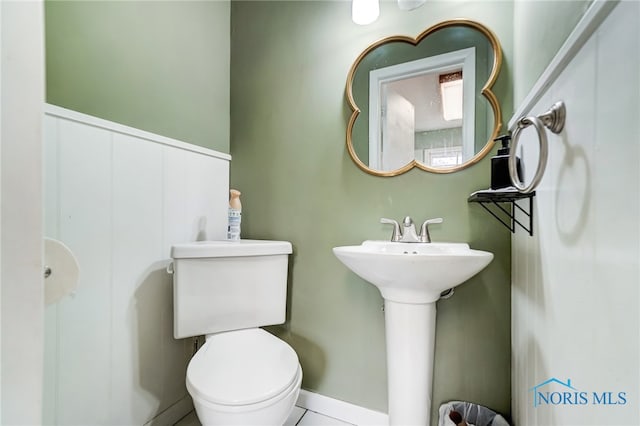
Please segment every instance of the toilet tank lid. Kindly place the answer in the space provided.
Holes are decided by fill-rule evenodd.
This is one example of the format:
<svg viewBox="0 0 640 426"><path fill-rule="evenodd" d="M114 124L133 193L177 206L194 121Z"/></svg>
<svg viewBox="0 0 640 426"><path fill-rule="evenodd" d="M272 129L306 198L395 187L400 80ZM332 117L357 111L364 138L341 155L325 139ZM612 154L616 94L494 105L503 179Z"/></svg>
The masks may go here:
<svg viewBox="0 0 640 426"><path fill-rule="evenodd" d="M271 255L286 254L292 253L292 246L290 242L284 241L260 240L252 240L243 239L239 240L231 240L201 241L189 243L179 244L172 246L171 257L175 259L186 258L230 257Z"/></svg>

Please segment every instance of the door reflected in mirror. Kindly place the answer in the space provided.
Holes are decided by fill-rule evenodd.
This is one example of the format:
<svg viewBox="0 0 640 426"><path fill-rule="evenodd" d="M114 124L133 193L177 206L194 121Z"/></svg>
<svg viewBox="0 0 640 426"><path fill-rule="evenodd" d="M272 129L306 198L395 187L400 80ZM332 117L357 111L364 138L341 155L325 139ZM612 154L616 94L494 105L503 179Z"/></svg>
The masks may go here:
<svg viewBox="0 0 640 426"><path fill-rule="evenodd" d="M347 82L347 99L353 111L347 132L347 144L350 154L358 166L370 173L383 176L394 176L416 167L433 172L446 173L462 169L480 160L491 148L501 124L500 110L491 88L497 77L501 61L501 51L496 39L490 31L479 24L469 20L454 20L439 24L428 29L415 39L399 36L384 39L372 45L361 54L352 67Z"/></svg>
<svg viewBox="0 0 640 426"><path fill-rule="evenodd" d="M474 141L475 51L475 47L460 50L370 71L369 82L369 167L376 170L389 171L399 169L414 160L431 167L451 167L461 164L475 155Z"/></svg>

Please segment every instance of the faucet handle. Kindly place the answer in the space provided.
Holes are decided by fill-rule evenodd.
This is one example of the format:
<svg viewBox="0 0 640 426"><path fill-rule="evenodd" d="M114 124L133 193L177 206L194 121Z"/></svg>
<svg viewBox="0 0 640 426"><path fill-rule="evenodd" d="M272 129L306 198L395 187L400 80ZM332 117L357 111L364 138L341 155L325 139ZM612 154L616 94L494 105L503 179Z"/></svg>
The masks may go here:
<svg viewBox="0 0 640 426"><path fill-rule="evenodd" d="M379 223L385 224L389 224L393 225L393 232L391 238L391 242L395 242L399 241L402 235L399 224L396 220L385 218L381 218Z"/></svg>
<svg viewBox="0 0 640 426"><path fill-rule="evenodd" d="M429 228L427 227L431 224L440 223L444 222L442 218L432 218L434 219L429 219L424 222L421 227L420 234L420 241L429 243L431 242L431 238L429 232Z"/></svg>

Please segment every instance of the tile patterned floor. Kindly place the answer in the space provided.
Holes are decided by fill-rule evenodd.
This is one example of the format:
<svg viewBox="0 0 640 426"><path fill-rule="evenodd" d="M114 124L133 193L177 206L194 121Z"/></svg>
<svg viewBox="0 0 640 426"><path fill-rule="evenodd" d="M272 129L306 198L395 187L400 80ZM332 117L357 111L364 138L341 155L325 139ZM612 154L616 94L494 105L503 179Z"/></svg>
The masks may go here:
<svg viewBox="0 0 640 426"><path fill-rule="evenodd" d="M296 406L283 426L355 426L349 423L311 411ZM192 412L177 422L174 426L202 426L193 410Z"/></svg>

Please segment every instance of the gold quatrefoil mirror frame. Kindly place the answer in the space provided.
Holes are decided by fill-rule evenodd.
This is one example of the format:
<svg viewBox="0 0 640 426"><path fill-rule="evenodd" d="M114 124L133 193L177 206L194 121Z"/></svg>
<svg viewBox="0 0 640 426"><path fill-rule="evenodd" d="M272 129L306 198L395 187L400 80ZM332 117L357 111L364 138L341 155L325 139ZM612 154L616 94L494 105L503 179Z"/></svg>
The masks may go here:
<svg viewBox="0 0 640 426"><path fill-rule="evenodd" d="M346 142L349 154L358 167L368 173L378 176L397 176L416 167L432 173L453 173L475 164L490 152L502 124L501 110L492 88L498 76L502 61L502 51L497 38L486 26L468 19L460 18L440 22L426 29L415 38L404 36L393 36L382 39L369 46L357 57L347 76L346 98L352 112L347 129ZM442 94L442 82L452 78L462 79L459 91L460 116L450 119L443 113L445 100ZM429 115L422 114L423 104L432 110ZM395 106L398 93L401 101L399 111ZM412 79L418 86L404 86ZM417 95L423 88L429 87L424 95ZM435 119L434 110L439 111L440 117ZM404 101L412 96L417 96L416 100ZM402 122L403 116L409 118L407 123Z"/></svg>

